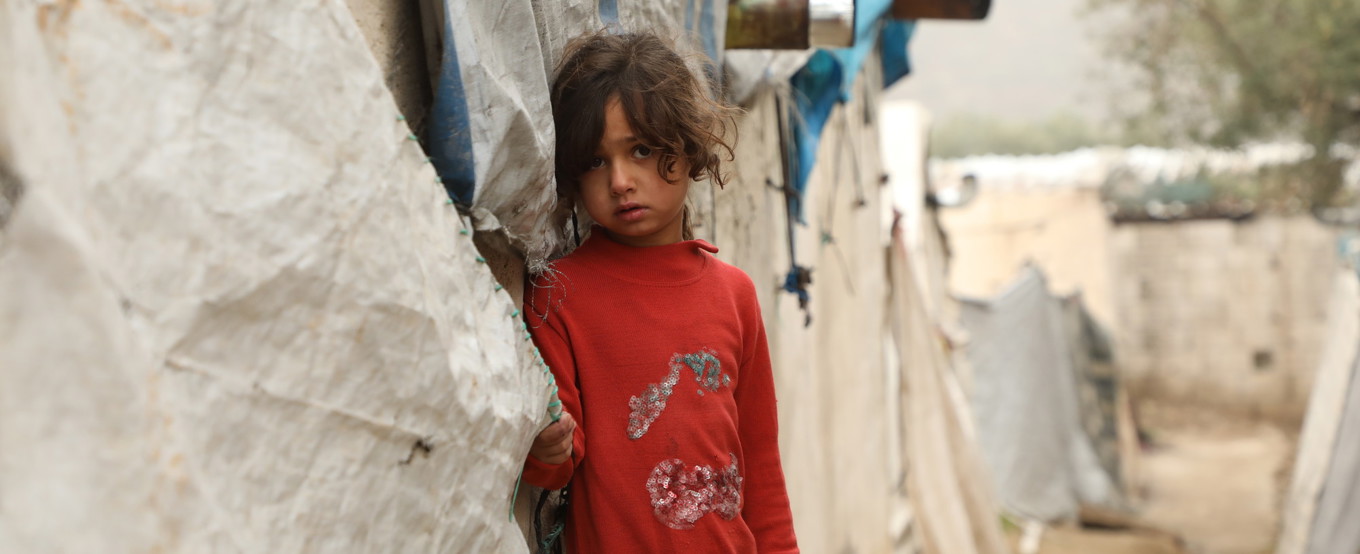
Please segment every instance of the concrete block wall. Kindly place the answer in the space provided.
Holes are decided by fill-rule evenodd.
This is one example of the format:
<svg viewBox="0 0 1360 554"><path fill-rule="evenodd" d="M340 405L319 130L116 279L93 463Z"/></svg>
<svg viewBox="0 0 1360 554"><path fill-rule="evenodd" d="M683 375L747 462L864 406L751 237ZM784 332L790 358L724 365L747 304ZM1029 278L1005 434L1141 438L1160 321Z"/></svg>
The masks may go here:
<svg viewBox="0 0 1360 554"><path fill-rule="evenodd" d="M1124 375L1138 393L1209 404L1228 411L1288 421L1298 420L1305 410L1315 365L1325 336L1327 302L1337 261L1334 252L1336 232L1307 217L1265 218L1243 223L1220 220L1187 222L1123 224L1114 227L1111 244L1115 266L1115 302L1119 315L1116 337L1119 359Z"/></svg>

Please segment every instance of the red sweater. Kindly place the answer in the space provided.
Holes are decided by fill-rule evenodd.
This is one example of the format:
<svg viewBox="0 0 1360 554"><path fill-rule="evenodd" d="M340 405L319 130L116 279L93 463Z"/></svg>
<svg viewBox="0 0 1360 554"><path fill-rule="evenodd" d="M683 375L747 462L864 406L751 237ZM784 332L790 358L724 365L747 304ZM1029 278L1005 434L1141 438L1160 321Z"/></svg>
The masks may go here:
<svg viewBox="0 0 1360 554"><path fill-rule="evenodd" d="M642 249L615 243L597 228L588 241L535 282L527 294L526 307L536 344L555 375L563 407L578 421L570 460L551 466L528 456L523 480L541 488L554 489L573 483L565 540L572 554L640 552L798 552L778 449L775 394L765 333L753 284L744 272L713 257L716 247L698 240Z"/></svg>

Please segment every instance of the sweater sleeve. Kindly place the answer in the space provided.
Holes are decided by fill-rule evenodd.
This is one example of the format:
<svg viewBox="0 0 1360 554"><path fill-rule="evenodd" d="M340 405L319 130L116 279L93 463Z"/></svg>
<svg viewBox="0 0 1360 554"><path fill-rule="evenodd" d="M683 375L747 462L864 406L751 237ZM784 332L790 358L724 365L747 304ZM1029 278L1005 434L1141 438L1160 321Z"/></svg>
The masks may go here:
<svg viewBox="0 0 1360 554"><path fill-rule="evenodd" d="M533 341L553 374L563 410L571 415L577 424L572 439L572 453L568 459L558 464L545 463L527 454L523 476L525 482L544 489L555 490L565 487L571 479L575 469L585 457L585 421L582 414L576 369L570 343L561 329L560 321L550 309L545 318L530 326ZM530 301L525 304L525 314L535 314ZM539 306L547 306L545 301Z"/></svg>
<svg viewBox="0 0 1360 554"><path fill-rule="evenodd" d="M778 446L778 426L774 384L766 336L757 308L754 322L749 325L755 329L754 337L746 342L750 349L741 365L738 385L734 393L739 413L738 431L745 457L743 518L754 535L759 553L797 553L798 549Z"/></svg>

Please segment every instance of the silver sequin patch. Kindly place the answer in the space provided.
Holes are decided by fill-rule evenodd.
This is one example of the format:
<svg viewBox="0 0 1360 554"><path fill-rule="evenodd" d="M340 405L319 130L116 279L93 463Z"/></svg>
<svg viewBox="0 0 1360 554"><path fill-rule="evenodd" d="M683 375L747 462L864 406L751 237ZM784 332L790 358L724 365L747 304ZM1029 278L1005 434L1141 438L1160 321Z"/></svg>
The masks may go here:
<svg viewBox="0 0 1360 554"><path fill-rule="evenodd" d="M698 393L702 395L704 389L715 391L721 386L726 385L730 386L730 377L721 373L721 365L714 350L706 348L691 354L674 354L669 363L669 372L664 380L659 383L647 385L642 394L630 397L629 401L630 413L627 434L630 439L637 440L646 434L652 424L664 411L682 370L687 367L693 371L700 386Z"/></svg>
<svg viewBox="0 0 1360 554"><path fill-rule="evenodd" d="M681 356L677 353L672 359L671 367L666 379L656 384L649 384L640 396L632 396L629 400L630 413L627 434L629 438L635 440L641 438L663 411L678 379L681 366L674 361Z"/></svg>
<svg viewBox="0 0 1360 554"><path fill-rule="evenodd" d="M720 361L712 349L705 348L698 352L680 356L682 362L694 372L701 388L697 391L702 397L705 389L711 392L717 391L719 387L730 383L730 377L722 374ZM674 357L671 364L675 363Z"/></svg>
<svg viewBox="0 0 1360 554"><path fill-rule="evenodd" d="M646 484L656 518L668 527L680 530L691 529L699 519L712 511L726 520L732 520L739 514L741 506L741 491L743 479L739 473L735 454L729 453L731 464L719 470L706 465L693 467L687 471L682 460L670 459L660 462L651 473Z"/></svg>

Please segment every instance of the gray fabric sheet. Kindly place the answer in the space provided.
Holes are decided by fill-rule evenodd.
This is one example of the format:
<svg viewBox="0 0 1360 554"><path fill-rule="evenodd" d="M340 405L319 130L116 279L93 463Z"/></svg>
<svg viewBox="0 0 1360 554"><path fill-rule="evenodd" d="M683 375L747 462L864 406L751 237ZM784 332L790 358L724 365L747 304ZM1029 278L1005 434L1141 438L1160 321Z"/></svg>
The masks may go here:
<svg viewBox="0 0 1360 554"><path fill-rule="evenodd" d="M1081 424L1077 380L1072 353L1073 345L1066 330L1059 300L1049 294L1044 277L1036 270L1028 268L1015 284L992 301L964 301L961 319L971 338L967 353L974 368L973 404L984 461L991 472L1002 507L1015 514L1045 521L1074 520L1081 504L1108 504L1116 502L1116 491Z"/></svg>

